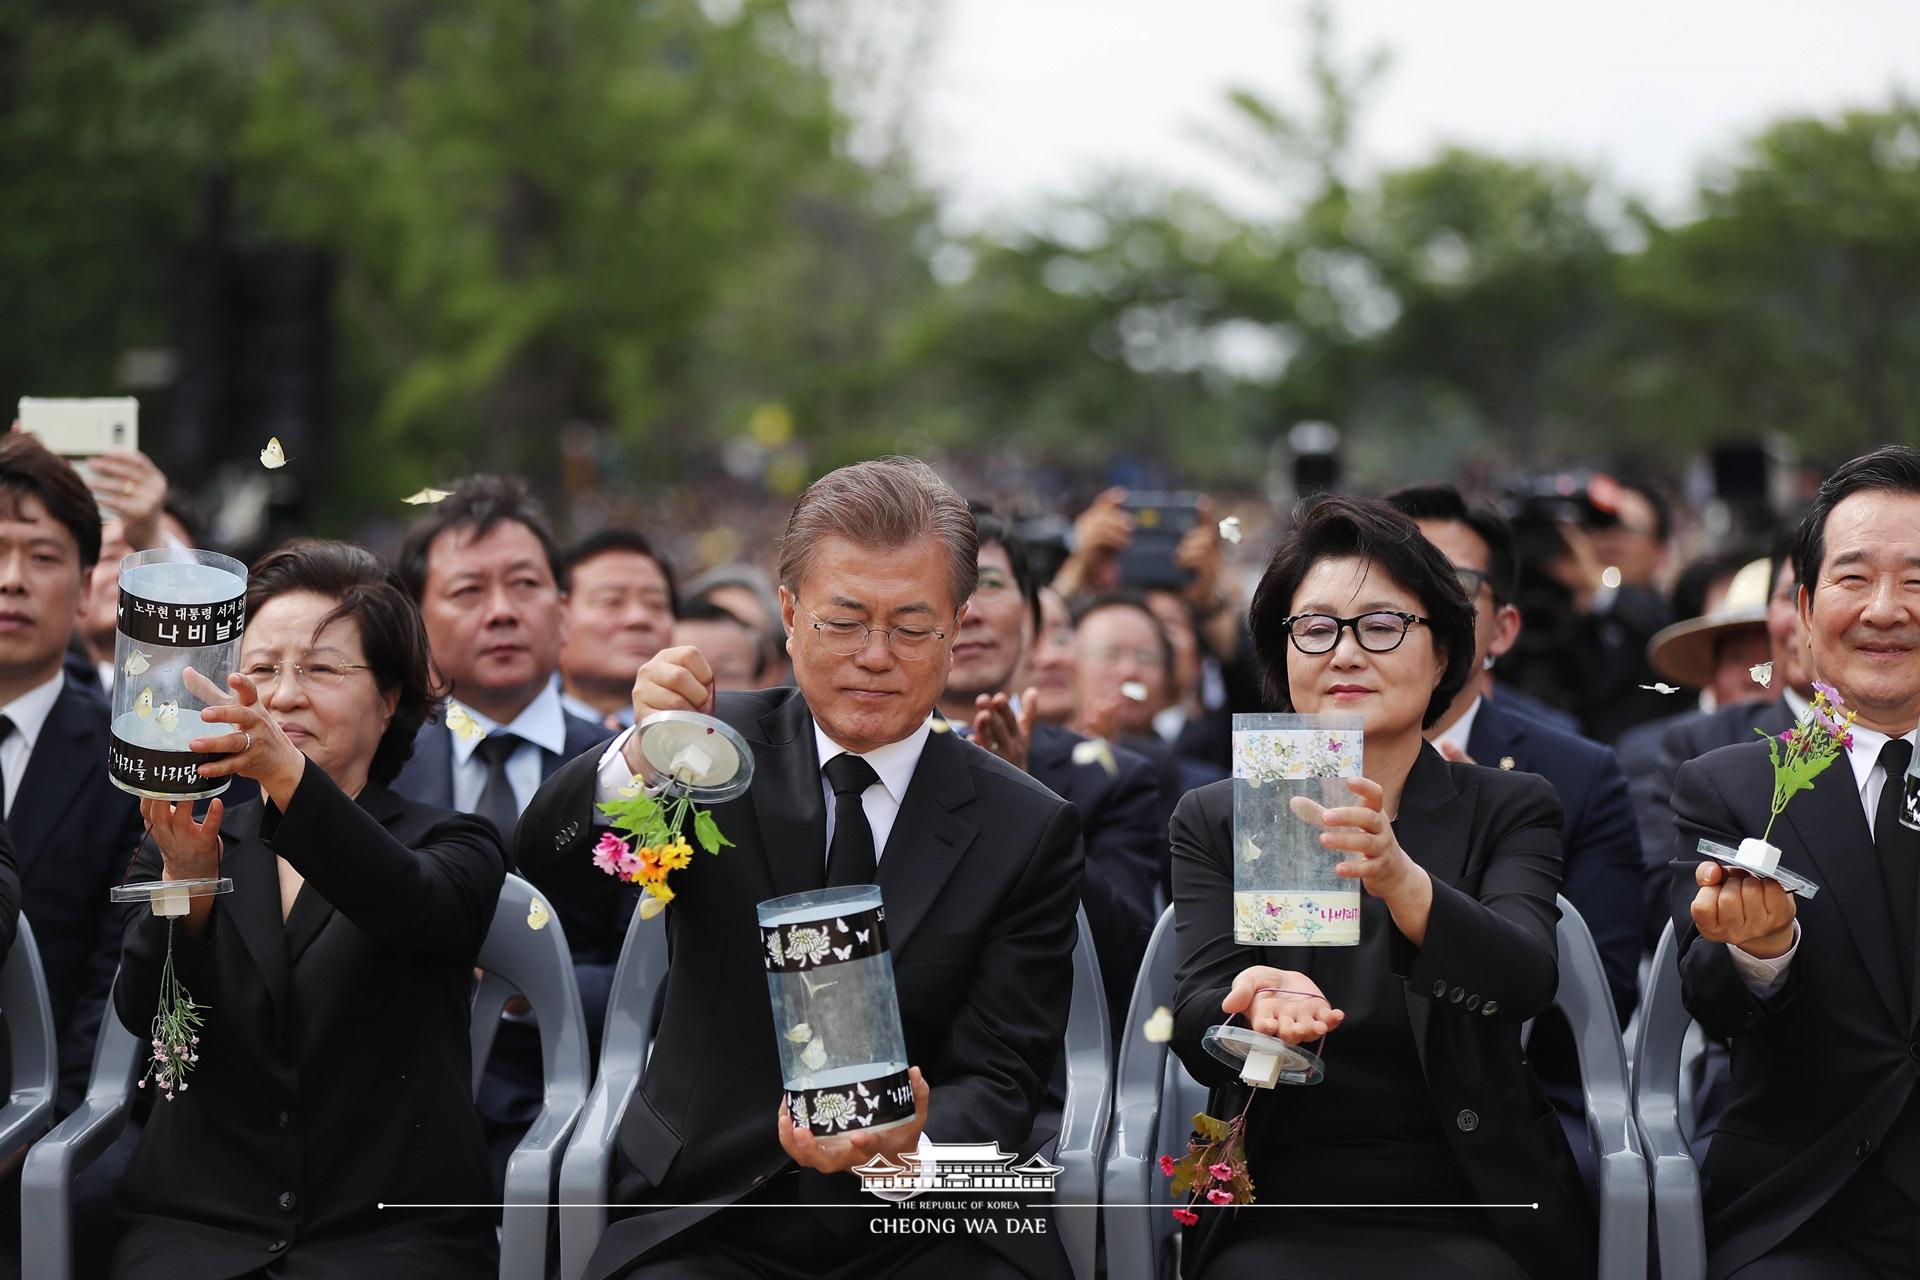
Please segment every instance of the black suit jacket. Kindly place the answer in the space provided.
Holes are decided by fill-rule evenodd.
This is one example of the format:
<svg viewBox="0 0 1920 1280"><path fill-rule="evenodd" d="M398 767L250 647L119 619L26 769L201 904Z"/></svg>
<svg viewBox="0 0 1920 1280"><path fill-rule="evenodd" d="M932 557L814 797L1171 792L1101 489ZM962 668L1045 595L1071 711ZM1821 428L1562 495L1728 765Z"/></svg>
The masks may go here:
<svg viewBox="0 0 1920 1280"><path fill-rule="evenodd" d="M504 855L490 824L413 803L374 783L351 801L322 770L310 764L286 812L259 803L227 811L221 872L234 880L233 893L216 898L203 935L172 930L175 968L194 1000L208 1008L189 1091L156 1102L119 1193L132 1218L115 1269L142 1275L214 1278L253 1273L291 1249L319 1270L361 1276L483 1275L498 1264L491 1214L484 1210L377 1210L377 1203L484 1204L492 1198L480 1125L471 1097L469 1021L471 967L492 920L504 871ZM121 1022L145 1041L157 1004L168 926L142 905L128 909L115 1007ZM307 878L289 916L282 922L276 854ZM139 879L159 878L162 859L149 843L135 870Z"/></svg>
<svg viewBox="0 0 1920 1280"><path fill-rule="evenodd" d="M1503 1244L1533 1275L1591 1275L1595 1250L1591 1213L1557 1117L1522 1057L1518 1025L1549 1007L1557 986L1556 903L1561 863L1560 806L1547 782L1532 775L1446 762L1431 746L1423 748L1409 774L1394 830L1409 855L1432 875L1434 895L1425 943L1417 949L1396 931L1389 941L1390 972L1404 981L1407 1011L1436 1117L1462 1171L1485 1203L1539 1203L1538 1211L1490 1211ZM1174 1049L1195 1078L1215 1088L1214 1115L1232 1115L1245 1097L1236 1075L1201 1046L1207 1028L1223 1021L1220 1005L1235 977L1249 966L1265 964L1309 973L1337 1008L1351 950L1331 947L1246 947L1233 941L1233 785L1227 781L1187 795L1173 823L1178 959ZM1203 1211L1186 1274L1198 1274L1225 1234L1226 1214ZM1256 1094L1248 1125L1248 1144L1278 1141L1282 1135L1260 1123L1271 1093ZM1329 1070L1340 1070L1336 1037Z"/></svg>
<svg viewBox="0 0 1920 1280"><path fill-rule="evenodd" d="M83 1094L105 1002L119 956L121 911L107 896L129 867L143 831L137 799L108 780L109 709L103 696L68 677L37 738L18 794L11 799L6 822L19 872L19 886L11 900L32 921L47 981L61 1070L60 1111L71 1110Z"/></svg>
<svg viewBox="0 0 1920 1280"><path fill-rule="evenodd" d="M1089 739L1058 726L1039 722L1035 727L1028 758L1028 773L1078 810L1086 854L1082 899L1100 963L1112 1023L1117 1030L1124 1018L1154 920L1154 888L1160 883L1168 842L1163 798L1152 762L1123 747L1109 745L1114 771L1098 760L1074 763L1073 752Z"/></svg>
<svg viewBox="0 0 1920 1280"><path fill-rule="evenodd" d="M1713 752L1679 767L1672 800L1682 858L1673 866L1671 903L1679 945L1683 1000L1708 1034L1731 1039L1731 1080L1726 1110L1705 1157L1703 1197L1711 1276L1722 1276L1770 1250L1810 1217L1877 1151L1920 1079L1913 1052L1920 1029L1903 991L1878 859L1849 763L1838 758L1786 806L1768 838L1782 850L1781 863L1821 886L1815 898L1793 900L1802 932L1782 989L1764 1000L1755 997L1734 969L1727 946L1701 941L1691 921L1696 843L1702 835L1731 846L1766 829L1773 773L1766 745L1757 740Z"/></svg>
<svg viewBox="0 0 1920 1280"><path fill-rule="evenodd" d="M1696 711L1664 722L1654 759L1644 772L1629 779L1641 831L1645 863L1643 898L1643 947L1650 955L1671 915L1669 899L1672 880L1671 862L1680 858L1691 866L1696 860L1691 843L1682 849L1676 842L1672 788L1681 765L1725 746L1758 741L1757 729L1773 736L1791 727L1795 719L1783 697L1763 702L1744 702L1711 711Z"/></svg>
<svg viewBox="0 0 1920 1280"><path fill-rule="evenodd" d="M877 866L908 1054L932 1087L926 1134L939 1142L996 1142L1011 1152L1027 1142L1058 1052L1068 1007L1083 863L1076 811L1027 775L951 733L930 735ZM783 1087L754 904L773 897L818 888L824 883L825 806L810 713L798 689L719 694L717 714L744 734L756 759L750 792L713 809L715 820L735 845L676 872L666 920L671 958L660 1021L645 1079L621 1120L614 1201L728 1204L792 1166L779 1146L774 1117ZM524 866L554 879L611 890L592 862L595 763L582 758L554 775L522 817L518 852ZM588 1274L616 1273L701 1215L669 1209L622 1220L610 1226ZM1065 1258L1049 1236L981 1236L1037 1278L1065 1274ZM858 1201L858 1179L845 1174L817 1181L828 1199Z"/></svg>
<svg viewBox="0 0 1920 1280"><path fill-rule="evenodd" d="M1482 698L1469 736L1468 754L1481 765L1500 767L1510 758L1514 769L1546 777L1558 796L1564 812L1562 892L1582 916L1598 948L1622 1026L1626 1023L1636 1001L1643 852L1626 779L1612 749L1591 740L1561 731Z"/></svg>

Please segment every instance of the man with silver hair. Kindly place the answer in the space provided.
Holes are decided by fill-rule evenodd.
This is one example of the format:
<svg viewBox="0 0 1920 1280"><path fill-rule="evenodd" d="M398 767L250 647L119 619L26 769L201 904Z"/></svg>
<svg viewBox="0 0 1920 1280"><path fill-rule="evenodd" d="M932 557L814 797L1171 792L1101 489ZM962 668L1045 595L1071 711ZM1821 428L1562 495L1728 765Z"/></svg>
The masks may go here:
<svg viewBox="0 0 1920 1280"><path fill-rule="evenodd" d="M710 665L695 648L667 648L640 669L633 692L636 718L674 709L713 713L744 735L756 761L751 790L712 811L733 846L677 871L666 919L672 961L647 1076L621 1121L611 1201L667 1206L613 1222L588 1268L589 1276L1062 1276L1068 1264L1040 1206L1019 1213L1024 1231L875 1233L878 1204L849 1171L878 1155L901 1156L928 1140L1028 1150L1067 1017L1083 859L1076 811L1017 768L950 733L934 732L935 710L977 576L977 528L964 502L924 463L889 458L840 469L814 482L792 510L781 549L780 619L797 687L716 694ZM816 1134L797 1126L784 1104L755 903L807 890L865 883L882 888L916 1111L912 1122L878 1133ZM520 827L520 865L541 874L593 879L594 806L645 772L631 731L595 759L575 761L540 790Z"/></svg>

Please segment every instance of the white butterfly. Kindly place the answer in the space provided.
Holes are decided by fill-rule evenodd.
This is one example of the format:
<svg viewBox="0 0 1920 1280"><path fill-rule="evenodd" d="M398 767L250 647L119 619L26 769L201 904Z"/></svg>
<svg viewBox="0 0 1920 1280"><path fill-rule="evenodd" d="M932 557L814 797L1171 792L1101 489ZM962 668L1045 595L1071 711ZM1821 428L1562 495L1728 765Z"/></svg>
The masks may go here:
<svg viewBox="0 0 1920 1280"><path fill-rule="evenodd" d="M287 465L288 459L282 446L277 437L271 437L266 447L262 449L259 456L262 466L268 469L279 469Z"/></svg>
<svg viewBox="0 0 1920 1280"><path fill-rule="evenodd" d="M848 926L843 918L836 918L835 923L837 931L843 934L848 933Z"/></svg>
<svg viewBox="0 0 1920 1280"><path fill-rule="evenodd" d="M789 1029L785 1034L785 1038L789 1041L796 1044L805 1044L813 1039L813 1033L809 1024L800 1023Z"/></svg>
<svg viewBox="0 0 1920 1280"><path fill-rule="evenodd" d="M150 668L150 655L136 648L129 655L123 665L123 673L130 677L134 677L144 673Z"/></svg>
<svg viewBox="0 0 1920 1280"><path fill-rule="evenodd" d="M537 931L544 929L551 919L550 913L545 903L541 900L536 898L531 901L527 917L527 924L530 930Z"/></svg>
<svg viewBox="0 0 1920 1280"><path fill-rule="evenodd" d="M863 945L867 943L870 934L870 930L858 930L855 935L858 942Z"/></svg>
<svg viewBox="0 0 1920 1280"><path fill-rule="evenodd" d="M832 952L836 959L844 961L850 959L853 949L851 945L844 947L831 948Z"/></svg>
<svg viewBox="0 0 1920 1280"><path fill-rule="evenodd" d="M163 731L170 733L177 729L179 716L179 706L177 700L170 700L157 705L155 718L156 722Z"/></svg>
<svg viewBox="0 0 1920 1280"><path fill-rule="evenodd" d="M466 708L456 703L449 703L446 715L446 724L456 737L469 741L476 741L485 736L485 730Z"/></svg>
<svg viewBox="0 0 1920 1280"><path fill-rule="evenodd" d="M1166 1043L1171 1040L1174 1029L1174 1021L1170 1010L1164 1006L1159 1006L1143 1026L1143 1035L1149 1043Z"/></svg>
<svg viewBox="0 0 1920 1280"><path fill-rule="evenodd" d="M137 717L143 719L149 718L153 713L155 705L155 700L151 687L147 686L142 689L135 702L133 710Z"/></svg>
<svg viewBox="0 0 1920 1280"><path fill-rule="evenodd" d="M1223 540L1236 545L1242 542L1242 531L1239 519L1234 516L1229 516L1219 521L1218 528L1219 535Z"/></svg>
<svg viewBox="0 0 1920 1280"><path fill-rule="evenodd" d="M871 1097L870 1091L864 1083L856 1082L856 1090L859 1095L864 1098Z"/></svg>
<svg viewBox="0 0 1920 1280"><path fill-rule="evenodd" d="M1249 863L1257 862L1262 852L1251 837L1243 837L1241 849L1242 860Z"/></svg>
<svg viewBox="0 0 1920 1280"><path fill-rule="evenodd" d="M1670 695L1680 692L1680 688L1661 682L1651 684L1643 684L1638 686L1639 688L1665 695Z"/></svg>
<svg viewBox="0 0 1920 1280"><path fill-rule="evenodd" d="M436 504L451 496L451 491L443 490L429 487L421 489L401 500L408 505L427 505Z"/></svg>
<svg viewBox="0 0 1920 1280"><path fill-rule="evenodd" d="M1120 687L1120 691L1123 697L1136 702L1144 702L1149 695L1147 687L1144 683L1137 681L1126 681Z"/></svg>
<svg viewBox="0 0 1920 1280"><path fill-rule="evenodd" d="M1750 677L1764 688L1770 688L1773 671L1773 663L1769 661L1751 666L1749 672Z"/></svg>
<svg viewBox="0 0 1920 1280"><path fill-rule="evenodd" d="M814 1037L800 1054L801 1061L811 1070L817 1071L823 1068L827 1060L827 1054L822 1040Z"/></svg>

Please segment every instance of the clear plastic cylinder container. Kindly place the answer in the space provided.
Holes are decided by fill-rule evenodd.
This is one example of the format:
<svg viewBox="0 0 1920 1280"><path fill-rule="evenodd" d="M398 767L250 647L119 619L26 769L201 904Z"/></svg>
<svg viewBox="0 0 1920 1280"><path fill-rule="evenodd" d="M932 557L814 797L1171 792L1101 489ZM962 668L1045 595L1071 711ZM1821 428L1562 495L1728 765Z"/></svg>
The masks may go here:
<svg viewBox="0 0 1920 1280"><path fill-rule="evenodd" d="M1361 892L1358 881L1337 876L1333 871L1344 855L1319 843L1323 828L1295 811L1292 800L1302 796L1328 808L1358 804L1347 780L1360 776L1363 753L1362 717L1355 715L1235 714L1232 733L1234 914L1235 942L1244 945L1315 946L1357 945L1360 936Z"/></svg>
<svg viewBox="0 0 1920 1280"><path fill-rule="evenodd" d="M229 778L202 779L198 767L216 756L187 750L190 740L228 731L200 719L204 703L187 688L183 673L190 667L226 693L226 680L238 663L245 621L246 566L226 555L191 548L165 547L131 554L121 562L109 761L110 780L121 789L146 797L178 801L211 797L228 789Z"/></svg>
<svg viewBox="0 0 1920 1280"><path fill-rule="evenodd" d="M912 1121L915 1111L894 976L885 933L885 910L878 886L849 886L780 897L760 903L757 908L783 1080L794 1122L819 1137L888 1129Z"/></svg>

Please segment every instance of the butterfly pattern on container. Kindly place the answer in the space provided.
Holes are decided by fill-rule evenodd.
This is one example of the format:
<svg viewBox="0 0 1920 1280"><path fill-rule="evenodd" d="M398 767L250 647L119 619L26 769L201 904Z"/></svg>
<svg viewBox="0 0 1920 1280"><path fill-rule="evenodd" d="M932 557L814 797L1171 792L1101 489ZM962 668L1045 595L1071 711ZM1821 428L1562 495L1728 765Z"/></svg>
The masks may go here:
<svg viewBox="0 0 1920 1280"><path fill-rule="evenodd" d="M1259 730L1233 732L1233 776L1247 781L1252 786L1291 780L1336 778L1358 776L1360 755L1354 733L1328 733L1312 730Z"/></svg>

